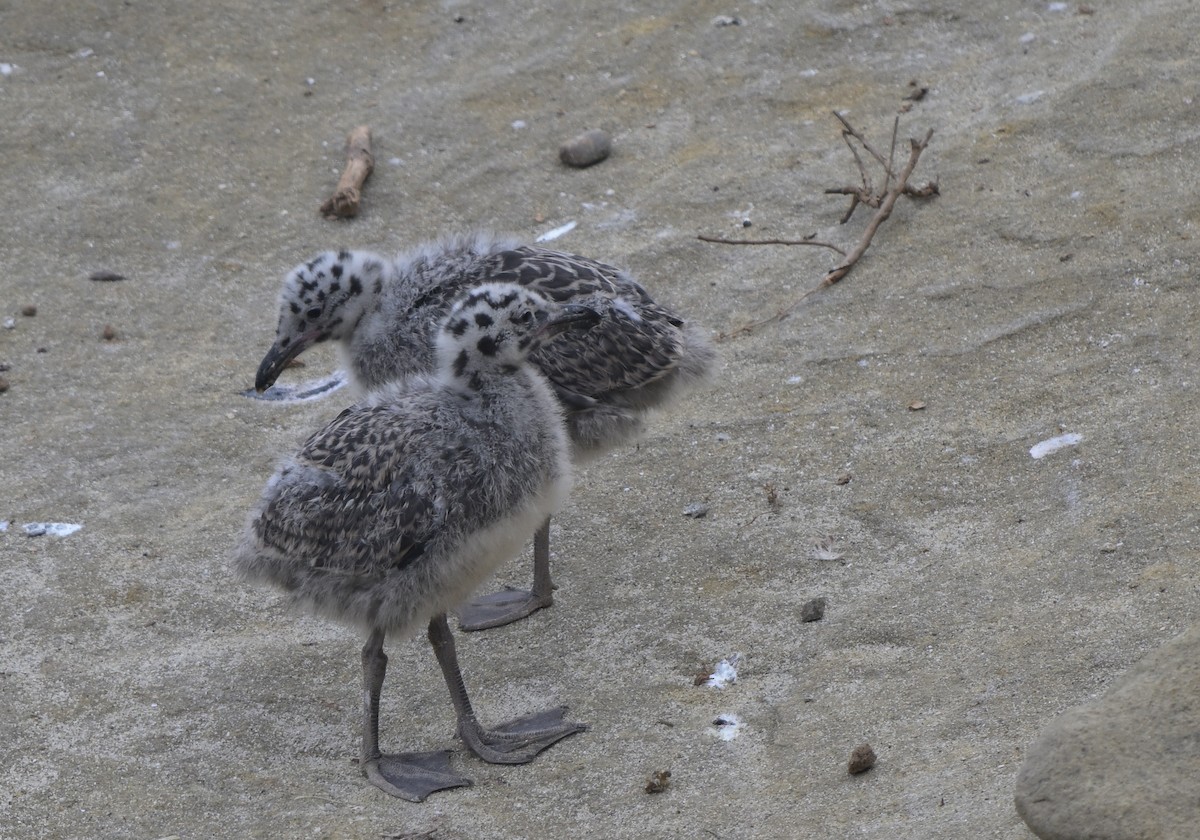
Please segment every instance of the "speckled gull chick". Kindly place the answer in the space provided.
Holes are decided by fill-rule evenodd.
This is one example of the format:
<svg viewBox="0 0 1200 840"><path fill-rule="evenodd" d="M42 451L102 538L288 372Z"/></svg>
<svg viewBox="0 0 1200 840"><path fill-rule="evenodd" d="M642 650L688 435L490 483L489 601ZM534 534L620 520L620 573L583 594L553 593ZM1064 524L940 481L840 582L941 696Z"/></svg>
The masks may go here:
<svg viewBox="0 0 1200 840"><path fill-rule="evenodd" d="M563 409L576 463L583 462L632 439L640 432L646 414L707 375L714 364L715 352L696 328L669 309L655 302L641 285L619 269L588 258L525 245L509 239L481 233L451 237L425 245L395 260L360 251L325 252L289 272L282 288L276 340L260 364L255 385L260 392L272 385L287 363L316 342L335 341L360 391L400 375L429 370L434 362L433 331L456 295L485 282L512 282L534 290L559 303L580 302L600 313L600 323L587 333L571 333L534 352L530 358L548 379ZM477 630L513 622L553 602L549 563L549 519L535 534L533 591L509 589L472 601L458 610L462 629Z"/></svg>
<svg viewBox="0 0 1200 840"><path fill-rule="evenodd" d="M376 388L309 439L296 455L284 460L266 486L235 553L235 566L244 577L277 585L304 607L367 631L368 639L362 651L364 682L361 769L374 785L398 797L418 801L437 790L470 783L450 770L448 752L381 754L378 744L379 699L386 669L385 636L408 637L425 625L456 710L458 734L476 755L492 763L524 763L555 742L585 727L564 720L565 708L551 709L490 729L483 728L472 711L445 614L471 594L499 565L512 557L564 500L570 483L569 449L560 408L543 376L525 359L551 337L587 330L598 322L597 313L580 304L557 304L515 284L483 284L453 305L435 334L432 370Z"/></svg>

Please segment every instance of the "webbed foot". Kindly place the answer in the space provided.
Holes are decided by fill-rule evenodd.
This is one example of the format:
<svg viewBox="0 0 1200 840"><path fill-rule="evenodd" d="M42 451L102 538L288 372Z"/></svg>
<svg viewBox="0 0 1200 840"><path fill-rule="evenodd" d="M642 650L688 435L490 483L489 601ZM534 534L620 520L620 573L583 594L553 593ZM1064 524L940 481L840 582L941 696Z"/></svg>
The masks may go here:
<svg viewBox="0 0 1200 840"><path fill-rule="evenodd" d="M452 772L449 763L449 750L431 752L387 754L366 761L361 770L372 784L389 794L413 802L420 802L435 791L471 785L471 780Z"/></svg>
<svg viewBox="0 0 1200 840"><path fill-rule="evenodd" d="M550 595L540 597L528 591L507 587L504 590L477 598L460 607L458 611L459 627L464 631L477 631L505 625L522 619L541 609L552 605L554 598Z"/></svg>
<svg viewBox="0 0 1200 840"><path fill-rule="evenodd" d="M586 724L563 720L567 707L558 707L518 718L490 729L468 725L460 726L460 735L474 753L489 763L514 764L528 763L538 754L564 738L587 729Z"/></svg>

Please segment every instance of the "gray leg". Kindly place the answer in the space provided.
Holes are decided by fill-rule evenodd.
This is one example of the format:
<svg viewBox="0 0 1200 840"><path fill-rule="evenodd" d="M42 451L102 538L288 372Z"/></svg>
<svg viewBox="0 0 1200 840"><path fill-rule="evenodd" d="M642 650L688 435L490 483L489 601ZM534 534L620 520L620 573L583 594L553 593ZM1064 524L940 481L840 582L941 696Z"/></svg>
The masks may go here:
<svg viewBox="0 0 1200 840"><path fill-rule="evenodd" d="M554 588L551 578L549 562L549 535L550 519L548 518L534 535L534 579L532 592L511 588L472 600L458 610L459 626L463 631L476 631L504 625L524 618L538 610L552 605Z"/></svg>
<svg viewBox="0 0 1200 840"><path fill-rule="evenodd" d="M363 729L360 768L371 783L390 794L410 801L419 802L435 791L471 784L470 780L452 773L449 766L449 751L381 755L378 746L379 702L388 659L383 652L384 631L376 629L371 634L362 651L364 681L363 700Z"/></svg>
<svg viewBox="0 0 1200 840"><path fill-rule="evenodd" d="M448 687L458 720L459 735L474 753L489 763L520 764L529 762L539 753L563 738L586 729L586 725L563 720L566 707L560 707L522 717L490 730L483 728L477 720L469 699L457 660L455 644L444 614L430 620L428 635Z"/></svg>

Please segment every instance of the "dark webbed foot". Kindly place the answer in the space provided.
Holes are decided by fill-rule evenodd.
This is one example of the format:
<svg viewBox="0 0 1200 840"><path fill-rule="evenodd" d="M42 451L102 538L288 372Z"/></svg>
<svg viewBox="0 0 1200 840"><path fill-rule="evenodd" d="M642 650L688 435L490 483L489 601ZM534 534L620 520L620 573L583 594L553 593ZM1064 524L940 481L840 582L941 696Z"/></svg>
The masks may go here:
<svg viewBox="0 0 1200 840"><path fill-rule="evenodd" d="M460 723L460 735L474 753L489 763L508 764L519 764L528 763L538 754L564 738L587 729L585 724L563 720L567 707L558 707L518 718L490 729L484 729L473 722Z"/></svg>
<svg viewBox="0 0 1200 840"><path fill-rule="evenodd" d="M449 751L390 754L367 760L361 770L372 784L389 794L413 802L420 802L436 791L470 785L472 781L452 772L449 763Z"/></svg>
<svg viewBox="0 0 1200 840"><path fill-rule="evenodd" d="M539 596L524 590L507 587L505 589L473 600L459 608L458 613L460 630L469 631L477 631L505 625L522 619L541 609L552 605L553 599L551 595Z"/></svg>
<svg viewBox="0 0 1200 840"><path fill-rule="evenodd" d="M546 519L534 536L534 581L532 590L528 591L507 587L502 591L475 599L460 607L458 611L460 629L466 631L476 631L500 626L520 620L541 609L553 605L553 586L549 565L549 542L550 520Z"/></svg>

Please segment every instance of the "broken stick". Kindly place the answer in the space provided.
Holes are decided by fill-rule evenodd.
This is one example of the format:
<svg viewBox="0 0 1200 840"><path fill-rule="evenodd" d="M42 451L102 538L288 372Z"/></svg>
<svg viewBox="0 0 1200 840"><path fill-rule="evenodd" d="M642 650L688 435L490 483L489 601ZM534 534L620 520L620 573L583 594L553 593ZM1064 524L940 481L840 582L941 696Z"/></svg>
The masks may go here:
<svg viewBox="0 0 1200 840"><path fill-rule="evenodd" d="M363 125L355 128L348 134L346 144L347 163L337 184L335 193L321 205L320 212L327 218L352 218L359 212L362 187L374 168L374 158L370 149L371 136L369 126Z"/></svg>

